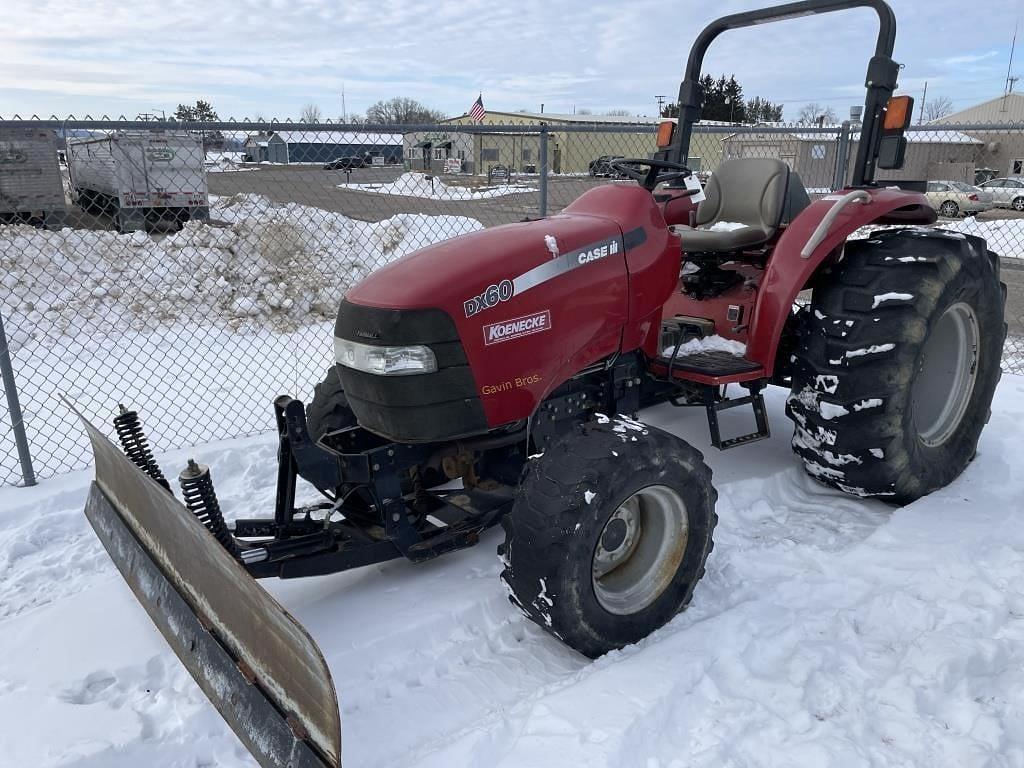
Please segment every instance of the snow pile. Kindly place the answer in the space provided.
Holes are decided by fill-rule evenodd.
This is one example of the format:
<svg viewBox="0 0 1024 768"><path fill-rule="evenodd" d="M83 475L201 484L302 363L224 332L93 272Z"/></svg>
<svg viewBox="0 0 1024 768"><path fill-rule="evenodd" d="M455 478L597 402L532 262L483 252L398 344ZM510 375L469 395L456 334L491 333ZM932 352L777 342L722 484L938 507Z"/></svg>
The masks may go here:
<svg viewBox="0 0 1024 768"><path fill-rule="evenodd" d="M278 204L253 194L211 199L211 219L227 223L227 227L191 222L180 232L158 239L139 232L127 236L105 231L63 229L54 233L23 226L0 228L0 282L4 290L0 304L16 347L30 339L65 335L88 337L131 329L145 330L176 321L201 320L205 325L227 324L235 328L248 321L283 331L333 317L343 292L372 270L425 245L482 228L478 221L466 217L401 214L377 223L360 222L330 211L294 204Z"/></svg>
<svg viewBox="0 0 1024 768"><path fill-rule="evenodd" d="M204 165L208 173L227 172L254 171L259 169L255 167L243 167L245 155L243 152L207 152L204 161Z"/></svg>
<svg viewBox="0 0 1024 768"><path fill-rule="evenodd" d="M942 229L950 230L985 238L990 249L1002 257L1019 258L1024 258L1024 219L1003 219L987 221L979 221L974 216L952 222L944 221L941 225Z"/></svg>
<svg viewBox="0 0 1024 768"><path fill-rule="evenodd" d="M455 766L634 768L759 768L1009 766L1024 763L1024 581L1020 420L1024 417L1024 378L1004 375L976 458L951 486L902 509L841 495L808 478L789 449L790 424L783 414L784 391L765 392L773 437L730 452L711 451L702 414L665 405L642 412L642 421L677 434L705 452L718 491L716 545L689 609L645 641L590 663L524 619L508 601L498 579L500 530L489 531L477 547L417 566L401 560L320 579L260 582L312 633L331 666L342 705L344 764L369 768L451 768ZM91 472L80 472L32 489L0 488L0 718L0 753L8 766L102 768L253 767L254 763L167 647L112 566L81 513ZM273 502L277 444L267 435L158 456L166 472L180 468L189 454L210 465L228 518L271 513Z"/></svg>
<svg viewBox="0 0 1024 768"><path fill-rule="evenodd" d="M702 230L714 232L726 232L746 228L748 225L742 223L719 221L710 226L698 227Z"/></svg>
<svg viewBox="0 0 1024 768"><path fill-rule="evenodd" d="M1024 259L1024 219L1001 219L980 221L973 216L960 220L945 220L930 227L908 227L900 225L869 226L860 228L850 235L850 239L867 239L874 232L889 229L932 229L949 232L951 237L960 237L965 234L978 236L985 239L989 248L1003 258ZM908 262L917 259L911 254L899 260Z"/></svg>
<svg viewBox="0 0 1024 768"><path fill-rule="evenodd" d="M712 335L707 337L691 339L681 344L676 348L670 346L665 348L662 353L664 357L671 357L674 351L678 348L677 358L700 354L707 352L722 352L741 357L745 355L746 347L744 343L735 340L727 339L718 335Z"/></svg>
<svg viewBox="0 0 1024 768"><path fill-rule="evenodd" d="M338 188L388 195L398 195L436 200L463 201L493 198L514 194L538 192L537 188L521 185L511 185L507 184L476 189L459 186L449 186L439 177L428 178L427 174L415 172L406 172L393 182L388 184L339 184Z"/></svg>

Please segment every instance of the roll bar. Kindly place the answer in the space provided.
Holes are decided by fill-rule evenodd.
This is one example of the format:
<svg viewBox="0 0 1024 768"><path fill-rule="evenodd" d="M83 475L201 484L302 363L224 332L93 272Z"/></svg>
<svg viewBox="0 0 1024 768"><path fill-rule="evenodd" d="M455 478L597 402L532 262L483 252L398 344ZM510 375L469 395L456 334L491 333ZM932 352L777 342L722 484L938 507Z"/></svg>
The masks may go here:
<svg viewBox="0 0 1024 768"><path fill-rule="evenodd" d="M700 119L704 95L699 82L705 55L711 43L725 31L795 18L865 7L874 9L879 16L879 31L874 55L869 62L866 80L867 96L853 182L853 186L872 185L881 135L882 117L889 98L896 87L899 67L892 59L896 33L895 15L885 0L802 0L759 10L729 15L712 22L698 36L691 50L679 94L679 123L666 159L683 165L687 163L693 127Z"/></svg>

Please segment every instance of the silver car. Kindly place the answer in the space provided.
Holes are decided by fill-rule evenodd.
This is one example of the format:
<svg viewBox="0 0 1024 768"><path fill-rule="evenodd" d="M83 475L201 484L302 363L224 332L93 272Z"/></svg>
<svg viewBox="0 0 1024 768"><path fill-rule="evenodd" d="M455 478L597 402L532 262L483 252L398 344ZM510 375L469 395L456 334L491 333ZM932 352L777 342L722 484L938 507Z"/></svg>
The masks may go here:
<svg viewBox="0 0 1024 768"><path fill-rule="evenodd" d="M1004 177L990 180L980 185L981 189L992 194L994 202L997 207L1011 208L1017 211L1024 211L1024 179L1018 178L1009 178Z"/></svg>
<svg viewBox="0 0 1024 768"><path fill-rule="evenodd" d="M961 215L970 215L991 209L994 204L993 197L990 193L979 188L960 181L946 180L928 181L926 195L935 210L942 216L948 218L954 218Z"/></svg>

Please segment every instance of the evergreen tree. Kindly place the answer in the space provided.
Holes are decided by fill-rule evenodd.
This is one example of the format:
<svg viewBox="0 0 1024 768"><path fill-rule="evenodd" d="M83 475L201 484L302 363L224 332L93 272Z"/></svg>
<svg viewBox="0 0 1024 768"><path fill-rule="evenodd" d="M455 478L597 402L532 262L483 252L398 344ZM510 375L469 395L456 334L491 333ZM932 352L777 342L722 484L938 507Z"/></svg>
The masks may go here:
<svg viewBox="0 0 1024 768"><path fill-rule="evenodd" d="M706 73L699 82L703 92L704 104L702 112L702 120L740 123L781 122L783 106L769 101L758 96L748 101L744 99L742 86L732 74L728 78L722 74L717 80ZM661 117L678 117L679 109L677 103L671 103L664 106L661 112Z"/></svg>
<svg viewBox="0 0 1024 768"><path fill-rule="evenodd" d="M175 119L181 122L191 123L202 122L216 122L220 118L209 102L200 99L193 105L179 104L174 114ZM205 150L223 149L223 136L220 131L199 130L192 132L201 136Z"/></svg>

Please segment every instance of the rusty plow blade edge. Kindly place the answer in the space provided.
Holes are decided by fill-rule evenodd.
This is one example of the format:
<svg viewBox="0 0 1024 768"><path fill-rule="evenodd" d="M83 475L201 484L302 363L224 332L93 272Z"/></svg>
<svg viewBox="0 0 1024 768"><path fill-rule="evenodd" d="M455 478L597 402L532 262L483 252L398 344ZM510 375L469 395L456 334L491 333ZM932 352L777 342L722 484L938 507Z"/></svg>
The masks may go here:
<svg viewBox="0 0 1024 768"><path fill-rule="evenodd" d="M335 689L322 653L303 627L243 569L178 500L138 469L79 413L94 448L96 474L84 512L114 563L160 632L221 715L263 768L339 768L341 747L340 718Z"/></svg>

